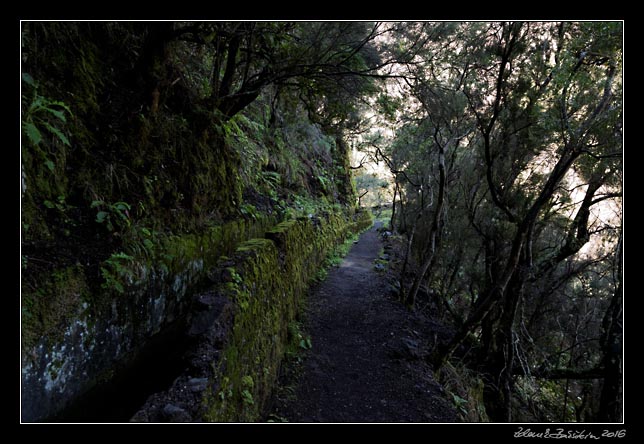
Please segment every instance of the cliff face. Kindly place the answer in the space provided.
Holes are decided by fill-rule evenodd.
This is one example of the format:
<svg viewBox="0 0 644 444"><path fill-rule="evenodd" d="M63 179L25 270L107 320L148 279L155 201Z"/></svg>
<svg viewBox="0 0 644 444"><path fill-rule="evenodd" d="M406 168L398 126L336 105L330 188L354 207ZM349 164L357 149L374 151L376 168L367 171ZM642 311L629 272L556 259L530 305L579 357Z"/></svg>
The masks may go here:
<svg viewBox="0 0 644 444"><path fill-rule="evenodd" d="M179 44L167 46L160 56L150 49L151 31L144 24L78 23L25 23L23 29L23 132L21 152L22 186L22 263L21 298L22 420L35 421L54 416L84 393L117 375L155 335L190 314L194 296L221 280L217 272L223 256L238 258L242 244L274 259L286 253L276 240L247 244L249 240L279 232L298 218L318 215L331 221L332 231L319 231L311 224L307 235L318 257L354 227L354 191L347 161L348 152L340 131L328 132L310 121L301 106L268 87L242 112L228 120L205 106L199 84L202 73L181 71L189 57L193 64L198 55ZM291 301L286 315L275 313L271 327L281 335L296 303ZM292 298L301 293L286 285L290 273L281 278L285 286L271 298ZM228 408L211 407L212 419L234 417ZM303 251L290 254L298 264L312 253ZM252 279L259 283L267 275L263 267ZM279 358L279 347L265 356L272 360ZM229 293L228 297L237 308L241 301ZM289 267L277 261L268 268ZM256 290L244 289L253 299ZM309 272L296 277L305 282ZM237 342L242 331L233 329ZM319 260L312 260L307 267L315 267Z"/></svg>

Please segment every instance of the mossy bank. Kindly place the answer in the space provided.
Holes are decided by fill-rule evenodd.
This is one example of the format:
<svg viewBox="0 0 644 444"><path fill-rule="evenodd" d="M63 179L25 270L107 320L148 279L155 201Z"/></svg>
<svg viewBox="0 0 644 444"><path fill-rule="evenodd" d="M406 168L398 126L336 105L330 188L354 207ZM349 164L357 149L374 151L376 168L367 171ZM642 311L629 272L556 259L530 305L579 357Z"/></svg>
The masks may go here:
<svg viewBox="0 0 644 444"><path fill-rule="evenodd" d="M345 213L325 212L282 222L266 232L263 238L252 239L241 244L231 256L221 258L217 271L220 282L195 297L201 302L189 316L188 329L195 334L196 342L187 353L189 357L188 370L177 379L169 391L152 396L132 420L139 421L197 421L236 422L255 421L260 417L273 388L288 340L288 327L296 318L307 289L329 253L349 235L363 230L371 225L372 219L368 212L359 212L353 215ZM190 390L194 381L199 381L199 390ZM183 413L177 417L177 410Z"/></svg>
<svg viewBox="0 0 644 444"><path fill-rule="evenodd" d="M209 273L215 266L220 256L232 253L240 242L261 235L276 222L267 216L256 221L239 220L215 227L199 235L193 234L165 238L156 248L160 251L154 257L140 256L127 256L127 260L115 262L111 284L93 288L84 268L76 265L54 270L35 292L23 291L22 416L25 421L44 419L60 411L76 398L95 386L107 381L136 356L150 338L183 316L191 303L190 295L210 282Z"/></svg>
<svg viewBox="0 0 644 444"><path fill-rule="evenodd" d="M308 285L328 253L350 233L363 229L371 220L367 213L359 213L357 222L339 214L327 213L312 217L293 220L280 224L266 234L267 239L248 241L238 249L233 259L235 266L231 270L232 280L217 289L234 301L236 309L231 336L224 348L221 359L214 374L212 390L206 393L204 419L212 421L254 421L259 417L270 395L288 339L288 326L295 318Z"/></svg>

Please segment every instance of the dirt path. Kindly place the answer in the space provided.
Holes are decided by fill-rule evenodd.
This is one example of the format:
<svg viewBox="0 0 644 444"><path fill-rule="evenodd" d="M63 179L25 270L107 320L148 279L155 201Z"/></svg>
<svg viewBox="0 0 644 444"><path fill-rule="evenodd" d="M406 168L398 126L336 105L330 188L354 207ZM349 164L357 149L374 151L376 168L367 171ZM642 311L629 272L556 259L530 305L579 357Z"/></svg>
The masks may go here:
<svg viewBox="0 0 644 444"><path fill-rule="evenodd" d="M310 293L304 331L311 336L313 346L305 355L299 367L286 372L277 391L272 410L272 418L294 422L455 422L457 417L453 406L446 398L442 389L433 379L431 371L422 358L427 355L426 344L431 343L432 323L427 319L412 313L389 296L385 277L374 269L374 262L382 251L383 244L375 227L363 234L339 267L329 270L328 278Z"/></svg>

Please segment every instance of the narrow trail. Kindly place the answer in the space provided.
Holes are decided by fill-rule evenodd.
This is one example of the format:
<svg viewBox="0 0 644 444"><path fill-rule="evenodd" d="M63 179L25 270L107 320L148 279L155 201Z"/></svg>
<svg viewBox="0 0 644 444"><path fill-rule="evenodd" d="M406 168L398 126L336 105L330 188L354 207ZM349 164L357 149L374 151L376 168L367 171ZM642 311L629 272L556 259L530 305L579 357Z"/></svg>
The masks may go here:
<svg viewBox="0 0 644 444"><path fill-rule="evenodd" d="M311 336L313 347L305 354L300 369L282 379L273 403L273 417L292 422L457 422L457 414L439 384L434 381L431 370L423 359L428 353L427 345L433 335L432 322L408 310L389 296L385 277L374 269L374 261L379 257L383 244L375 226L362 235L339 267L331 269L326 280L311 291L305 316L305 330Z"/></svg>

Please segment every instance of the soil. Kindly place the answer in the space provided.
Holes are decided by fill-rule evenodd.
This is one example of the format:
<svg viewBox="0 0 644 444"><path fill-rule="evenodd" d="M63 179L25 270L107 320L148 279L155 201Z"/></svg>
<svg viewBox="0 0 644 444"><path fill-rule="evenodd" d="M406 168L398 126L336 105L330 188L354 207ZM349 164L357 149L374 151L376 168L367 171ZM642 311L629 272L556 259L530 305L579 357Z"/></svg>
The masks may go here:
<svg viewBox="0 0 644 444"><path fill-rule="evenodd" d="M388 281L386 266L387 255L383 253L383 241L377 225L363 234L339 267L330 269L327 279L310 292L304 315L304 332L311 337L312 347L284 365L267 420L289 422L387 423L404 422L422 423L458 422L458 415L453 404L441 386L434 379L432 370L425 361L434 343L447 333L444 327L423 314L411 311L395 299Z"/></svg>

